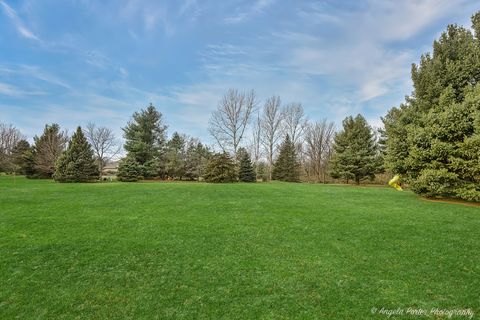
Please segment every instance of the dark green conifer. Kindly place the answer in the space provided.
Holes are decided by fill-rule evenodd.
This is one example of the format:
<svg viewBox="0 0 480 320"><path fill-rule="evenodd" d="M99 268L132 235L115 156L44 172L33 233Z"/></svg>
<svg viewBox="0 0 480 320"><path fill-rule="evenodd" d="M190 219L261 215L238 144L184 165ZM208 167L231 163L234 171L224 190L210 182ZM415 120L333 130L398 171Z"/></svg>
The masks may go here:
<svg viewBox="0 0 480 320"><path fill-rule="evenodd" d="M237 152L237 157L239 158L239 162L238 167L239 165L238 175L239 181L246 182L256 182L256 174L253 167L249 153L243 148L240 148Z"/></svg>
<svg viewBox="0 0 480 320"><path fill-rule="evenodd" d="M291 182L300 182L300 166L297 157L296 152L296 148L289 135L287 134L284 141L280 147L280 151L275 163L274 168L272 172L272 179L275 180Z"/></svg>
<svg viewBox="0 0 480 320"><path fill-rule="evenodd" d="M336 134L334 141L334 147L335 153L332 160L332 167L331 176L338 179L351 180L358 184L365 178L373 179L376 173L382 172L382 164L380 154L373 131L363 116L359 114L354 118L350 116L343 121L343 130Z"/></svg>
<svg viewBox="0 0 480 320"><path fill-rule="evenodd" d="M132 156L127 156L120 161L118 171L117 177L119 181L126 182L135 182L144 178L143 175L144 169L140 163Z"/></svg>
<svg viewBox="0 0 480 320"><path fill-rule="evenodd" d="M100 174L95 159L93 151L82 131L81 127L78 127L76 131L73 135L68 145L67 149L59 158L56 165L56 170L54 174L54 180L61 182L91 182L99 179Z"/></svg>

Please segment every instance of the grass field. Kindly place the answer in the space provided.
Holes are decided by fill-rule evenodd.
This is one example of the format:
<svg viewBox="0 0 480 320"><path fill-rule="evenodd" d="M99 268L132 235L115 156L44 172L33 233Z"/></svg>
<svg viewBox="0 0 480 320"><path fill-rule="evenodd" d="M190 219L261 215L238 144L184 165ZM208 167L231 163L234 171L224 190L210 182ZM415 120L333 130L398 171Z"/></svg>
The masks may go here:
<svg viewBox="0 0 480 320"><path fill-rule="evenodd" d="M70 319L75 318L110 319L291 319L387 319L386 315L372 314L372 308L434 308L448 309L471 308L478 319L480 312L480 208L423 201L410 192L399 192L387 188L275 183L261 184L139 183L60 184L49 181L29 181L20 177L14 186L11 177L0 177L0 319ZM407 315L396 318L415 319Z"/></svg>

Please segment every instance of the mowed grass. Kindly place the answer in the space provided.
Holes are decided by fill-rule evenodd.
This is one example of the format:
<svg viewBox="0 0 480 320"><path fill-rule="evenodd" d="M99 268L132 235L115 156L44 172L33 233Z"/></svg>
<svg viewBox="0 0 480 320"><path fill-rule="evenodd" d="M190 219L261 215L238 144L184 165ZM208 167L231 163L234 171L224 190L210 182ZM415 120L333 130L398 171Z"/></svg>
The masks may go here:
<svg viewBox="0 0 480 320"><path fill-rule="evenodd" d="M0 177L0 319L86 319L367 319L388 317L370 313L372 308L437 308L448 309L471 308L477 318L480 312L480 208L453 204L426 202L409 192L399 192L388 188L276 183L255 184L135 183L62 184L18 178L15 186L11 177Z"/></svg>

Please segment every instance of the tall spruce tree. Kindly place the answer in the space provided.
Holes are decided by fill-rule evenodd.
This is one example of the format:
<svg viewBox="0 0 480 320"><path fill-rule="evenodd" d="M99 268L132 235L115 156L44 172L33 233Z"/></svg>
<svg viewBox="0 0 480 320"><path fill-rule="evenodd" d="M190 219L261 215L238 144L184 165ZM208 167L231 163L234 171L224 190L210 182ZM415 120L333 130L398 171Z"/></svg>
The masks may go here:
<svg viewBox="0 0 480 320"><path fill-rule="evenodd" d="M237 181L237 174L235 164L232 158L228 154L224 152L225 153L218 153L211 156L206 167L204 177L205 181L209 182L218 183L228 183Z"/></svg>
<svg viewBox="0 0 480 320"><path fill-rule="evenodd" d="M480 12L472 17L474 34L468 29L455 25L450 25L440 38L434 42L432 54L422 55L419 64L412 67L413 92L400 107L391 109L383 119L387 139L385 162L387 167L395 173L402 174L403 178L417 194L433 197L451 197L480 202Z"/></svg>
<svg viewBox="0 0 480 320"><path fill-rule="evenodd" d="M285 137L285 138L280 147L279 154L274 164L274 167L272 173L272 179L275 180L291 182L300 182L300 165L297 159L296 151L296 147L288 134Z"/></svg>
<svg viewBox="0 0 480 320"><path fill-rule="evenodd" d="M364 117L359 114L354 118L350 116L343 120L343 130L336 134L334 140L334 149L335 153L332 160L331 176L338 179L351 180L358 184L366 178L373 179L376 173L381 172L382 168L381 159L373 130L368 124Z"/></svg>
<svg viewBox="0 0 480 320"><path fill-rule="evenodd" d="M237 158L239 158L238 165L238 177L239 181L244 182L256 182L256 174L251 161L250 155L245 148L240 148L237 152Z"/></svg>
<svg viewBox="0 0 480 320"><path fill-rule="evenodd" d="M94 153L83 132L80 126L79 126L71 139L66 150L59 158L56 165L56 170L54 175L54 179L59 182L91 182L97 180L100 175L98 167L95 161Z"/></svg>
<svg viewBox="0 0 480 320"><path fill-rule="evenodd" d="M147 108L133 114L132 119L123 130L124 132L125 143L124 148L127 152L127 158L134 159L127 162L131 165L138 164L136 170L129 170L129 172L139 172L140 176L130 177L136 179L141 176L146 179L153 178L158 176L165 177L165 155L166 127L163 123L162 115L151 103ZM127 176L128 172L121 172L125 166L119 166L119 174L128 180Z"/></svg>

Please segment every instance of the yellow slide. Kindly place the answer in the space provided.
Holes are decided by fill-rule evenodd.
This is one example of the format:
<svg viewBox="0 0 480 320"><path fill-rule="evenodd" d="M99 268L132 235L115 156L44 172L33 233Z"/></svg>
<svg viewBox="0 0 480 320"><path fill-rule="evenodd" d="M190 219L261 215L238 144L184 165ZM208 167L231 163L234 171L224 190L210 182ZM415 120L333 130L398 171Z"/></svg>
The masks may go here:
<svg viewBox="0 0 480 320"><path fill-rule="evenodd" d="M389 182L388 184L392 187L399 191L403 191L403 190L400 184L399 185L400 175L395 175Z"/></svg>

